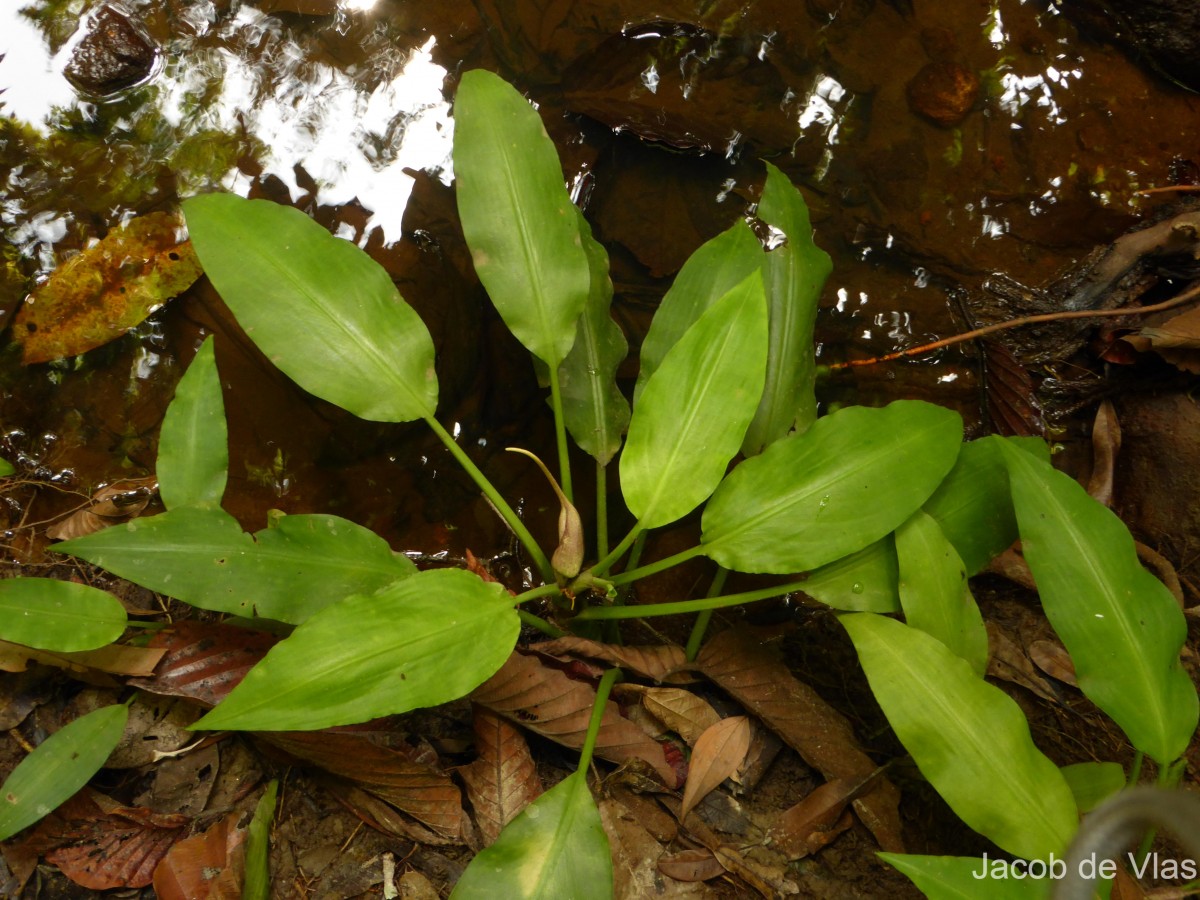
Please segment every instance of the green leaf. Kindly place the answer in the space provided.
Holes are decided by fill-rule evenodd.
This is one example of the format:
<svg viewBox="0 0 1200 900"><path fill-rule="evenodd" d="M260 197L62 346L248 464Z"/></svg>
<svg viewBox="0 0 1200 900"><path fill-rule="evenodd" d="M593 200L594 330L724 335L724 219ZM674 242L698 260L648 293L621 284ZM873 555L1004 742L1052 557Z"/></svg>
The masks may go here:
<svg viewBox="0 0 1200 900"><path fill-rule="evenodd" d="M1051 878L1031 879L1027 877L991 878L976 877L983 872L992 872L994 865L1006 862L992 858L986 859L958 857L910 855L880 852L877 856L904 874L931 900L1043 900L1050 897L1054 882Z"/></svg>
<svg viewBox="0 0 1200 900"><path fill-rule="evenodd" d="M890 534L852 554L818 568L809 573L803 587L804 593L835 609L849 611L892 613L900 611L899 572L894 540Z"/></svg>
<svg viewBox="0 0 1200 900"><path fill-rule="evenodd" d="M1198 723L1197 691L1178 660L1188 630L1183 613L1166 587L1140 565L1129 531L1121 520L1067 475L1002 443L1024 554L1038 586L1045 613L1073 659L1080 689L1122 728L1135 746L1164 767L1182 755Z"/></svg>
<svg viewBox="0 0 1200 900"><path fill-rule="evenodd" d="M129 710L122 704L97 709L73 721L46 739L15 767L0 789L0 840L6 840L24 828L40 820L76 793L101 768L122 738Z"/></svg>
<svg viewBox="0 0 1200 900"><path fill-rule="evenodd" d="M248 826L245 851L245 873L242 900L269 900L270 894L269 859L270 827L274 817L279 781L272 780L257 803L254 815Z"/></svg>
<svg viewBox="0 0 1200 900"><path fill-rule="evenodd" d="M963 821L1006 851L1027 859L1047 859L1051 853L1061 857L1077 826L1078 815L1073 796L1059 769L1034 746L1023 711L1006 693L978 677L967 662L929 634L885 617L866 612L842 616L873 692L898 737L928 781Z"/></svg>
<svg viewBox="0 0 1200 900"><path fill-rule="evenodd" d="M739 465L723 482L704 510L702 541L705 553L721 565L739 571L783 574L815 569L861 549L897 528L925 501L952 466L961 444L962 424L957 413L920 401L897 401L884 408L847 407L817 421L808 431L775 442L762 454Z"/></svg>
<svg viewBox="0 0 1200 900"><path fill-rule="evenodd" d="M709 308L673 347L646 386L634 408L626 444L619 463L622 488L626 503L643 529L667 524L689 513L712 493L723 477L730 459L735 455L761 395L766 356L766 311L760 272L755 271Z"/></svg>
<svg viewBox="0 0 1200 900"><path fill-rule="evenodd" d="M537 112L510 84L486 70L472 70L462 75L454 106L454 163L458 209L477 274L507 326L528 350L548 365L557 367L575 343L576 327L592 284L588 260L582 248L577 214L566 190L559 158Z"/></svg>
<svg viewBox="0 0 1200 900"><path fill-rule="evenodd" d="M417 571L405 556L393 553L386 542L370 531L347 520L327 515L288 515L254 536L244 533L235 519L219 509L180 507L160 515L134 519L125 524L57 545L57 549L80 557L126 579L198 607L244 616L256 615L299 625L315 612L356 593L370 593Z"/></svg>
<svg viewBox="0 0 1200 900"><path fill-rule="evenodd" d="M565 425L578 445L601 465L607 465L620 447L623 434L630 420L630 405L616 384L616 370L629 352L623 332L611 317L612 284L609 277L608 258L604 248L592 238L591 228L578 212L580 230L591 273L591 290L579 323L575 344L559 368L559 379Z"/></svg>
<svg viewBox="0 0 1200 900"><path fill-rule="evenodd" d="M970 591L962 561L933 518L919 510L896 531L896 548L899 564L899 593L907 624L931 635L969 663L979 678L986 673L988 658L988 636L978 607Z"/></svg>
<svg viewBox="0 0 1200 900"><path fill-rule="evenodd" d="M226 699L191 727L199 729L275 731L320 729L441 704L462 697L497 671L513 650L520 624L511 597L500 587L461 570L431 570L405 578L372 595L352 596L313 615L285 640L273 647Z"/></svg>
<svg viewBox="0 0 1200 900"><path fill-rule="evenodd" d="M684 264L660 303L640 350L640 370L634 396L636 404L647 382L662 363L668 353L705 311L761 267L764 256L761 245L745 221L740 219L729 228L700 246Z"/></svg>
<svg viewBox="0 0 1200 900"><path fill-rule="evenodd" d="M386 271L353 243L335 237L298 210L262 200L246 200L231 194L211 193L182 202L193 244L208 276L245 331L272 362L304 389L367 420L395 422L431 417L438 403L433 342L423 322L400 296Z"/></svg>
<svg viewBox="0 0 1200 900"><path fill-rule="evenodd" d="M952 470L924 506L924 510L936 520L961 557L969 575L975 575L997 555L1009 547L1017 539L1017 527L1008 485L1008 476L998 442L1004 441L1046 461L1050 460L1046 442L1038 438L990 437L965 443Z"/></svg>
<svg viewBox="0 0 1200 900"><path fill-rule="evenodd" d="M1122 766L1114 762L1086 762L1061 767L1062 773L1072 791L1081 813L1090 812L1107 799L1126 787L1126 776Z"/></svg>
<svg viewBox="0 0 1200 900"><path fill-rule="evenodd" d="M126 610L116 598L104 591L85 585L53 579L20 577L0 580L0 639L51 652L72 652L96 649L111 643L121 636L126 626Z"/></svg>
<svg viewBox="0 0 1200 900"><path fill-rule="evenodd" d="M450 900L491 900L502 897L540 900L611 900L613 893L613 870L608 841L583 771L577 771L540 796L508 825L493 844L475 856L457 883Z"/></svg>
<svg viewBox="0 0 1200 900"><path fill-rule="evenodd" d="M758 411L747 432L742 448L744 455L754 455L792 430L804 431L816 420L814 328L820 294L832 267L831 258L814 244L807 206L801 194L778 168L766 162L767 177L757 212L760 219L785 233L786 243L768 252L762 262L769 317L769 350L764 392Z"/></svg>
<svg viewBox="0 0 1200 900"><path fill-rule="evenodd" d="M221 387L215 361L212 337L203 342L177 387L174 399L167 408L160 432L157 467L160 495L165 506L169 509L179 506L219 506L226 486L228 463L228 438Z"/></svg>
<svg viewBox="0 0 1200 900"><path fill-rule="evenodd" d="M15 468L8 460L0 459L0 477L7 477L13 475L15 472Z"/></svg>

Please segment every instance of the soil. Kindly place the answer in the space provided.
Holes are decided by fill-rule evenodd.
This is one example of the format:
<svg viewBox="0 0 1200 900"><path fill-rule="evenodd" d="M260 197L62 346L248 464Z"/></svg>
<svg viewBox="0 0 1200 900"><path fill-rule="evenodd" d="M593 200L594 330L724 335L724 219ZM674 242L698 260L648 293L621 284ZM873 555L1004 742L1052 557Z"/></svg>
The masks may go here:
<svg viewBox="0 0 1200 900"><path fill-rule="evenodd" d="M536 102L563 159L564 172L612 260L616 313L632 345L626 380L655 304L691 250L739 217L762 188L762 157L781 167L806 194L819 244L835 258L817 325L819 363L873 357L1024 311L1012 297L1033 295L1052 306L1126 230L1175 210L1173 195L1137 191L1200 181L1200 151L1193 138L1200 100L1053 9L1013 0L981 5L761 0L738 6L670 0L647 17L641 4L591 0L571 4L383 1L371 11L302 16L286 4L127 1L121 12L161 69L147 86L118 85L106 101L74 96L49 61L73 33L79 10L56 0L38 0L24 13L0 12L0 32L25 35L33 55L0 48L0 181L5 261L0 297L5 319L61 261L130 216L171 208L179 198L219 184L294 205L369 250L432 330L443 397L439 412L496 486L524 510L543 545L554 542L553 500L536 470L499 449L516 443L546 453L554 434L534 372L477 285L457 220L448 152L449 103L461 71L485 66L512 80ZM46 531L108 484L153 474L160 418L201 337L215 333L230 426L231 475L224 506L250 531L264 527L268 510L335 513L367 526L424 565L462 564L471 551L502 581L519 588L525 564L511 538L435 439L417 426L365 423L298 390L260 355L203 279L124 337L70 361L22 367L15 342L0 350L0 454L18 468L2 485L6 573L71 578L109 589L149 624L216 619L53 553ZM1021 345L963 345L907 362L834 370L820 388L822 408L916 396L959 410L970 434L1043 432L1062 447L1056 463L1084 482L1093 471L1092 422L1101 397L1113 397L1124 435L1114 472L1114 508L1176 574L1188 613L1200 607L1200 428L1195 376L1149 354L1111 362L1111 331L1089 327L1055 343L1054 358L1033 361ZM270 855L274 897L377 897L392 863L404 897L446 896L482 841L476 832L440 836L342 780L251 735L215 735L193 751L154 762L145 750L180 751L199 706L142 693L125 763L105 768L92 787L128 806L188 815L187 832L201 833L228 815L243 827L268 779L281 781ZM789 861L762 845L765 828L826 778L777 740L773 760L751 791L722 788L680 827L671 817L679 793L634 794L629 774L599 762L595 782L618 864L618 896L747 897L757 889L737 871L696 883L666 878L655 865L660 854L696 846L705 828L798 897L919 897L911 882L876 858L880 840L859 820L805 859ZM835 616L789 600L716 616L710 634L743 622L771 630L790 672L848 720L859 743L901 793L902 838L909 853L1003 855L961 823L916 771L880 713ZM992 574L972 583L994 641L1018 649L990 677L1022 706L1038 746L1056 763L1135 760L1125 736L1071 685L1029 662L1035 642L1055 640L1033 592ZM0 776L50 733L89 709L129 697L126 678L40 666L1 676ZM471 708L465 702L378 728L450 776L474 758ZM12 841L0 859L0 897L92 897L44 857L14 854ZM1141 267L1119 287L1130 300L1180 290L1197 272L1174 258ZM644 583L640 601L691 594L710 573L695 563ZM532 736L532 757L547 788L572 771L574 752ZM685 640L690 623L656 620L654 634L630 625L627 641ZM694 536L694 522L661 534L650 558ZM1193 626L1183 660L1195 681L1200 635ZM1195 789L1198 744L1192 742L1183 783ZM725 716L741 710L713 689L706 695ZM313 135L346 134L349 142L327 151ZM578 503L587 522L595 502L584 485ZM914 92L938 71L953 76ZM114 896L156 896L149 886Z"/></svg>

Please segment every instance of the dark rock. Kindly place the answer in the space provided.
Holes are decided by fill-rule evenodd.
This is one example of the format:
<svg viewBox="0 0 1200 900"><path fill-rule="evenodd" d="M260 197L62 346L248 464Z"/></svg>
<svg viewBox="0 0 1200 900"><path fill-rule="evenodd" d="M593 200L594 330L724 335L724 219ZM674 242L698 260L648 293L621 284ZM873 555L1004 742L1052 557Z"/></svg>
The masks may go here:
<svg viewBox="0 0 1200 900"><path fill-rule="evenodd" d="M973 71L957 63L944 61L927 63L907 84L907 98L912 111L944 127L953 127L963 120L972 107L979 92L979 79Z"/></svg>
<svg viewBox="0 0 1200 900"><path fill-rule="evenodd" d="M1143 64L1173 81L1200 92L1200 5L1194 0L1063 0L1061 8L1087 31L1102 39L1114 42L1137 56Z"/></svg>
<svg viewBox="0 0 1200 900"><path fill-rule="evenodd" d="M146 81L154 74L159 58L159 49L139 22L112 6L106 4L83 22L86 33L76 45L62 73L79 92L96 97L106 97Z"/></svg>

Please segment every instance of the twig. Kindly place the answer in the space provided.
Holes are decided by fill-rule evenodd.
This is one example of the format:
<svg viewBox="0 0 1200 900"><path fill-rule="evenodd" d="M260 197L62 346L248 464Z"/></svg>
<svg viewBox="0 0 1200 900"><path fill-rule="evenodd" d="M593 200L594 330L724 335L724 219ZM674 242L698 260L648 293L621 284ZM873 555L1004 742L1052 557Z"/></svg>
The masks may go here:
<svg viewBox="0 0 1200 900"><path fill-rule="evenodd" d="M1076 319L1135 316L1167 310L1187 303L1200 297L1200 284L1172 299L1155 305L1131 309L1071 311L1030 315L986 326L964 333L922 345L908 348L880 356L857 360L851 360L829 364L829 369L836 370L877 364L904 358L923 355L935 350L976 339L1001 331L1027 325Z"/></svg>

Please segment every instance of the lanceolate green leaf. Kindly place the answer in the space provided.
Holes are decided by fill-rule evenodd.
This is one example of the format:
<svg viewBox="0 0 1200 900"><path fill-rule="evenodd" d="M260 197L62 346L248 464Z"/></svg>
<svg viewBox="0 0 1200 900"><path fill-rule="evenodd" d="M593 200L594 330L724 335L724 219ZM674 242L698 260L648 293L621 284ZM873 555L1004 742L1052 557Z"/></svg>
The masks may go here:
<svg viewBox="0 0 1200 900"><path fill-rule="evenodd" d="M508 825L493 844L479 853L465 870L451 895L451 900L492 900L499 897L521 898L525 900L609 900L613 895L613 874L609 846L600 817L586 782L586 771L577 771L538 798Z"/></svg>
<svg viewBox="0 0 1200 900"><path fill-rule="evenodd" d="M919 510L897 530L895 540L900 572L899 591L906 623L936 638L969 663L978 676L983 677L987 669L988 653L988 637L979 609L969 589L966 572L958 555L937 524L927 513Z"/></svg>
<svg viewBox="0 0 1200 900"><path fill-rule="evenodd" d="M740 571L784 574L815 569L861 549L897 528L926 500L954 463L961 442L962 424L957 413L920 401L897 401L882 409L848 407L819 420L806 432L775 442L762 454L739 465L721 484L704 511L702 541L705 553L724 567Z"/></svg>
<svg viewBox="0 0 1200 900"><path fill-rule="evenodd" d="M279 781L272 780L257 803L253 817L248 827L245 852L245 875L243 885L242 900L269 900L270 892L269 851L271 824L274 817Z"/></svg>
<svg viewBox="0 0 1200 900"><path fill-rule="evenodd" d="M88 560L120 576L198 607L246 616L256 615L299 625L317 611L352 594L370 593L416 572L415 566L372 532L345 519L324 515L283 516L275 525L252 536L243 532L237 521L221 510L181 507L158 516L142 518L58 545L58 549Z"/></svg>
<svg viewBox="0 0 1200 900"><path fill-rule="evenodd" d="M558 366L575 342L576 325L588 295L590 280L588 260L582 248L577 215L566 190L560 162L538 114L518 92L498 76L484 70L473 70L462 75L455 102L454 162L458 208L464 232L479 277L507 326L524 346L549 366Z"/></svg>
<svg viewBox="0 0 1200 900"><path fill-rule="evenodd" d="M0 789L0 840L7 840L19 831L44 817L76 793L103 765L122 737L129 711L123 704L97 709L73 721L49 737L15 767Z"/></svg>
<svg viewBox="0 0 1200 900"><path fill-rule="evenodd" d="M968 663L932 636L891 619L870 613L847 614L841 620L851 637L872 690L893 729L925 777L964 822L1008 852L1027 859L1047 859L1051 853L1061 857L1077 827L1078 815L1073 796L1059 769L1035 747L1022 709L1005 693L977 676Z"/></svg>
<svg viewBox="0 0 1200 900"><path fill-rule="evenodd" d="M1010 546L1018 536L1008 484L1007 470L1000 452L1000 442L1006 442L1046 461L1050 460L1046 442L1038 438L1009 438L989 437L964 444L953 469L923 507L938 523L961 557L969 575L977 574L992 558Z"/></svg>
<svg viewBox="0 0 1200 900"><path fill-rule="evenodd" d="M215 361L212 337L204 341L176 388L175 397L167 409L161 428L156 470L163 504L169 509L179 506L219 506L226 486L228 463L228 438L221 387Z"/></svg>
<svg viewBox="0 0 1200 900"><path fill-rule="evenodd" d="M758 210L759 218L785 233L786 243L768 252L762 261L769 316L769 350L764 392L758 411L747 432L742 449L746 455L758 454L767 445L787 435L794 428L803 433L816 418L814 329L820 293L832 268L831 258L814 244L807 207L801 194L779 169L767 162L767 177Z"/></svg>
<svg viewBox="0 0 1200 900"><path fill-rule="evenodd" d="M275 646L222 703L195 724L195 728L269 731L321 729L437 705L462 697L497 671L514 648L520 622L510 596L498 585L485 583L475 575L459 570L432 570L403 579L374 594L350 597L313 615L289 637Z"/></svg>
<svg viewBox="0 0 1200 900"><path fill-rule="evenodd" d="M1094 809L1111 796L1123 789L1126 785L1126 775L1121 765L1114 762L1086 762L1064 766L1061 770L1076 799L1077 804L1081 812L1086 813Z"/></svg>
<svg viewBox="0 0 1200 900"><path fill-rule="evenodd" d="M274 364L306 390L367 420L396 422L431 417L438 402L433 343L423 322L400 296L386 271L355 245L335 237L298 210L269 202L216 193L193 197L182 204L193 244L209 278L250 338Z"/></svg>
<svg viewBox="0 0 1200 900"><path fill-rule="evenodd" d="M1001 443L1009 471L1012 496L1025 555L1036 581L1046 614L1071 656L1081 689L1124 730L1134 745L1164 767L1183 754L1197 726L1198 706L1196 690L1178 659L1188 629L1182 612L1167 588L1140 566L1129 530L1111 511L1091 498L1073 479L1032 457Z"/></svg>
<svg viewBox="0 0 1200 900"><path fill-rule="evenodd" d="M46 578L7 578L0 581L0 639L51 652L70 652L96 649L111 643L121 636L126 625L126 613L120 602L108 593L86 585Z"/></svg>
<svg viewBox="0 0 1200 900"><path fill-rule="evenodd" d="M1007 863L1006 860L940 856L931 856L879 853L879 857L907 876L931 900L1043 900L1050 897L1055 882L1049 878L1031 879L1027 877L991 878L986 879L978 877L981 872L990 871L995 863ZM1024 872L1023 863L1017 863L1016 873ZM1007 869L1010 874L1015 870Z"/></svg>
<svg viewBox="0 0 1200 900"><path fill-rule="evenodd" d="M626 502L642 529L667 524L689 513L716 489L740 443L761 395L766 353L766 311L760 272L755 271L709 308L673 347L646 386L634 408L626 446L620 459L621 484Z"/></svg>
<svg viewBox="0 0 1200 900"><path fill-rule="evenodd" d="M640 349L640 370L634 396L636 403L649 379L662 363L668 352L709 307L761 267L764 256L761 244L744 220L740 219L728 229L700 246L684 264L660 304Z"/></svg>
<svg viewBox="0 0 1200 900"><path fill-rule="evenodd" d="M612 284L609 277L607 252L593 238L586 220L578 213L581 235L591 271L591 288L586 306L580 318L575 344L560 366L559 377L565 425L578 445L603 465L607 465L619 448L630 417L630 405L616 384L616 370L627 354L628 347L624 334L611 317Z"/></svg>
<svg viewBox="0 0 1200 900"><path fill-rule="evenodd" d="M900 611L898 564L893 536L889 534L859 551L809 572L803 587L804 593L836 610L891 613Z"/></svg>

